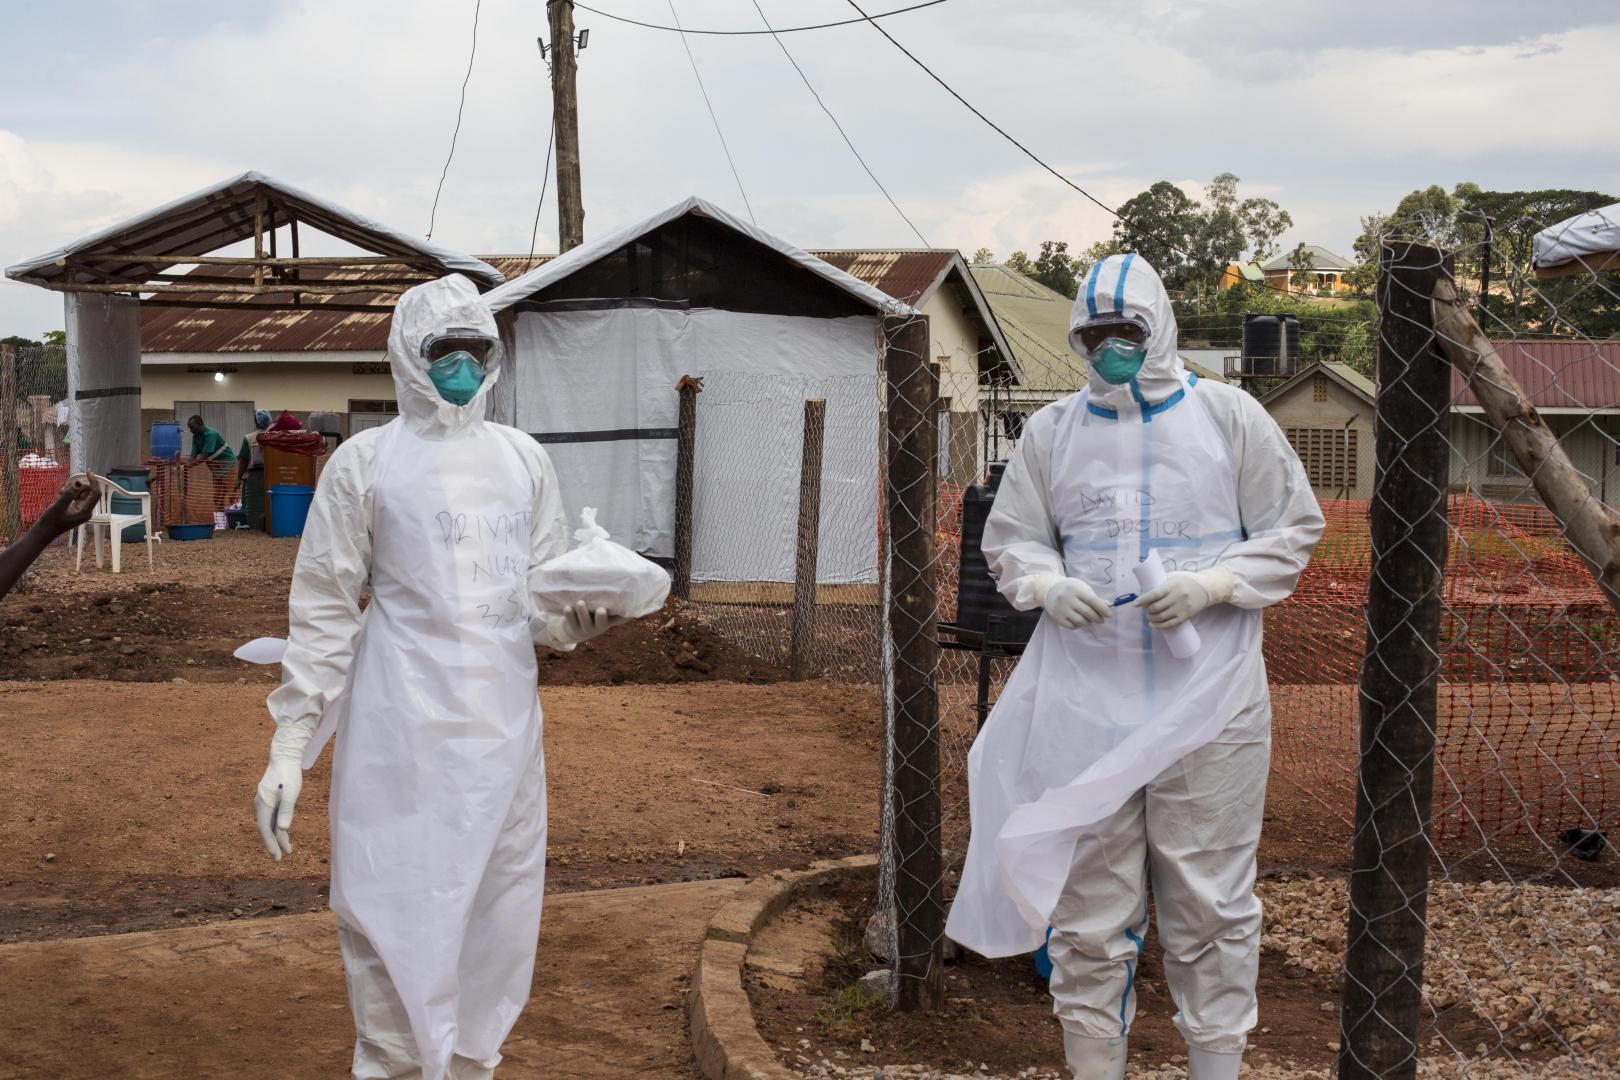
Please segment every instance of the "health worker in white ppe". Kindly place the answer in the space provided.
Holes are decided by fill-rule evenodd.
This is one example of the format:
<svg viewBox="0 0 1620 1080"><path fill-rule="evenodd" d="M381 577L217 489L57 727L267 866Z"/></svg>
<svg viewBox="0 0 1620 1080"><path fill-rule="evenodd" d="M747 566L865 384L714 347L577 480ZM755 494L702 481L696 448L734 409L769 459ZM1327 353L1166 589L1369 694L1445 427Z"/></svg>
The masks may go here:
<svg viewBox="0 0 1620 1080"><path fill-rule="evenodd" d="M292 851L289 834L302 773L336 730L331 796L331 894L357 1036L352 1068L354 1078L412 1077L436 1080L492 1077L502 1044L529 997L541 914L546 838L546 797L535 643L565 651L620 621L602 609L541 617L529 578L543 562L568 550L566 524L552 463L531 437L483 419L486 397L501 372L502 352L494 318L470 279L456 274L412 288L399 298L387 342L400 416L343 442L322 473L304 531L289 598L290 633L280 686L267 701L277 728L255 802L260 837L277 860Z"/></svg>
<svg viewBox="0 0 1620 1080"><path fill-rule="evenodd" d="M1002 592L1018 610L1044 609L1044 616L969 756L972 840L946 930L956 941L988 957L1032 952L1050 935L1050 988L1076 1080L1114 1080L1125 1075L1126 1041L1136 1006L1133 984L1153 896L1176 1024L1189 1046L1191 1080L1235 1080L1248 1031L1254 1026L1262 909L1253 892L1270 748L1270 710L1262 648L1262 609L1290 595L1325 524L1306 475L1280 429L1251 395L1189 375L1178 356L1176 319L1158 273L1137 255L1098 260L1081 285L1071 320L1071 346L1088 362L1088 389L1043 408L1029 420L1002 481L984 532L982 547ZM1202 646L1185 660L1173 656L1161 632L1191 621ZM1133 570L1156 552L1168 576L1141 597Z"/></svg>

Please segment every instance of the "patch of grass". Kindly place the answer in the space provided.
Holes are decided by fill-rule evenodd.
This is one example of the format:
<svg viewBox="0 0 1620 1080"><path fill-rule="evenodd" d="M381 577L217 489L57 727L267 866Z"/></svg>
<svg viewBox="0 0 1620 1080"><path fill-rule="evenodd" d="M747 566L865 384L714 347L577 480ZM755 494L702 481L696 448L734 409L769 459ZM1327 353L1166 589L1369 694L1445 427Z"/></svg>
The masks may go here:
<svg viewBox="0 0 1620 1080"><path fill-rule="evenodd" d="M824 1035L839 1033L844 1034L864 1032L869 1026L867 1021L870 1014L879 1009L887 1009L882 996L868 991L857 982L851 982L841 987L816 1010L813 1019Z"/></svg>

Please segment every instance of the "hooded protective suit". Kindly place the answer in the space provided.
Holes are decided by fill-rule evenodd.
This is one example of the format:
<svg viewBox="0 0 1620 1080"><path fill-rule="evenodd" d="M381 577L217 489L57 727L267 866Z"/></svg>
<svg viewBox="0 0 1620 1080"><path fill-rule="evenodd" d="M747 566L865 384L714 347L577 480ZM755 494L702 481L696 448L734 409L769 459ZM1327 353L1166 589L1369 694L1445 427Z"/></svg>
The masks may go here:
<svg viewBox="0 0 1620 1080"><path fill-rule="evenodd" d="M1168 570L1206 574L1225 583L1216 602L1192 619L1203 647L1189 659L1177 660L1137 606L1118 607L1101 623L1066 630L1045 616L969 755L972 840L946 932L985 956L1008 956L1037 949L1051 926L1052 993L1067 1036L1118 1043L1136 1007L1131 988L1147 916L1147 883L1151 875L1178 1026L1193 1048L1235 1055L1253 1023L1261 912L1251 890L1269 757L1269 701L1261 646L1262 608L1290 594L1325 523L1305 475L1282 432L1248 393L1189 376L1176 352L1177 328L1165 287L1146 261L1128 254L1098 261L1081 287L1071 322L1071 341L1085 322L1120 312L1147 328L1147 356L1137 377L1117 387L1091 375L1089 389L1043 408L1030 419L1003 479L984 532L983 549L1002 592L1021 611L1036 608L1054 575L1082 579L1104 603L1138 589L1132 569L1156 551Z"/></svg>
<svg viewBox="0 0 1620 1080"><path fill-rule="evenodd" d="M541 913L546 833L546 800L534 642L568 648L539 614L529 580L543 562L567 550L566 525L550 460L531 437L483 420L484 400L500 373L497 358L473 400L458 408L436 394L420 349L425 339L455 326L497 337L494 319L468 278L451 276L413 288L400 298L390 326L389 351L401 416L343 442L324 470L306 524L290 597L290 633L281 686L268 699L278 729L271 755L307 744L305 768L336 729L331 799L332 889L357 1039L354 1077L487 1077L529 994ZM359 604L362 588L372 596L363 613Z"/></svg>

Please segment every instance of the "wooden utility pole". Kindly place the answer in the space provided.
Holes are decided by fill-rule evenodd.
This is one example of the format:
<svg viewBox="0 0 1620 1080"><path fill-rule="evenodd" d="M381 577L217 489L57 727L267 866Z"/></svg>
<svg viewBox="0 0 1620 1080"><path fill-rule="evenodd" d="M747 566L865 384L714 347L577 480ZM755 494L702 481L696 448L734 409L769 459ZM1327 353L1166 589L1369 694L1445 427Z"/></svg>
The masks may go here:
<svg viewBox="0 0 1620 1080"><path fill-rule="evenodd" d="M810 398L805 401L794 597L794 613L791 641L791 678L797 682L810 678L816 637L816 614L821 506L821 484L826 406L825 398Z"/></svg>
<svg viewBox="0 0 1620 1080"><path fill-rule="evenodd" d="M550 31L550 51L556 148L556 158L559 223L559 252L565 252L583 243L583 210L581 190L576 81L577 58L571 0L548 0L548 15Z"/></svg>
<svg viewBox="0 0 1620 1080"><path fill-rule="evenodd" d="M944 1005L943 941L944 905L938 698L938 654L935 577L935 504L938 380L929 358L929 328L926 316L886 316L883 321L887 388L886 493L890 573L888 623L893 657L889 709L892 720L891 761L897 940L897 1007L903 1011L934 1010Z"/></svg>
<svg viewBox="0 0 1620 1080"><path fill-rule="evenodd" d="M1448 432L1451 378L1434 324L1434 296L1438 282L1450 276L1450 260L1433 248L1395 241L1383 249L1377 288L1379 327L1376 427L1377 474L1370 512L1372 563L1366 610L1367 650L1360 678L1360 749L1338 1075L1346 1080L1409 1080L1416 1075L1423 1008L1423 976L1435 752L1443 573L1447 558Z"/></svg>
<svg viewBox="0 0 1620 1080"><path fill-rule="evenodd" d="M693 548L693 512L696 432L697 426L697 395L702 389L702 379L684 375L677 383L679 398L676 483L673 592L677 599L690 601Z"/></svg>
<svg viewBox="0 0 1620 1080"><path fill-rule="evenodd" d="M21 533L20 492L18 467L19 445L18 447L16 356L14 346L0 343L0 459L0 468L4 469L0 476L0 537L14 541Z"/></svg>

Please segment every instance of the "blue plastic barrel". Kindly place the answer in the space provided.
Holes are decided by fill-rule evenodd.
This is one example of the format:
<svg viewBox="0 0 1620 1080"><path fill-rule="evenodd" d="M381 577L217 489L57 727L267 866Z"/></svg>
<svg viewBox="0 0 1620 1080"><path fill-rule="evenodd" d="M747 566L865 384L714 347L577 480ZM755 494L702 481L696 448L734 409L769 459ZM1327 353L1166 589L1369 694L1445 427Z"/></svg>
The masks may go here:
<svg viewBox="0 0 1620 1080"><path fill-rule="evenodd" d="M151 428L151 451L154 458L168 460L177 458L181 450L181 425L176 422L154 422Z"/></svg>
<svg viewBox="0 0 1620 1080"><path fill-rule="evenodd" d="M1053 969L1053 965L1049 953L1049 942L1053 931L1049 928L1046 935L1046 940L1034 954L1034 962L1037 972L1043 980L1050 981Z"/></svg>
<svg viewBox="0 0 1620 1080"><path fill-rule="evenodd" d="M315 488L307 485L270 485L269 491L271 535L277 537L301 537Z"/></svg>
<svg viewBox="0 0 1620 1080"><path fill-rule="evenodd" d="M148 470L143 467L118 467L110 470L107 475L114 483L128 491L150 491ZM136 515L141 513L141 499L115 494L110 499L112 513ZM123 543L139 543L145 541L145 527L141 523L124 527L121 535Z"/></svg>

